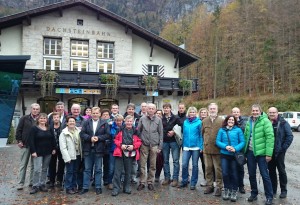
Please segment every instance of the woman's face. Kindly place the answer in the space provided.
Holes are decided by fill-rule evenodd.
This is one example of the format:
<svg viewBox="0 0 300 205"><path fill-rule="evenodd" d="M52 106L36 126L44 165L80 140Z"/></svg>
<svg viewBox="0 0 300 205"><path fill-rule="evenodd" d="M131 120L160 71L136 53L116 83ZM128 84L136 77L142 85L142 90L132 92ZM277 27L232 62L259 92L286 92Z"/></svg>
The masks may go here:
<svg viewBox="0 0 300 205"><path fill-rule="evenodd" d="M188 115L191 119L191 117L196 117L196 112L194 110L190 110L192 111L189 111Z"/></svg>
<svg viewBox="0 0 300 205"><path fill-rule="evenodd" d="M233 127L234 125L234 121L235 123L234 118L235 117L230 117L227 122L227 124L229 127Z"/></svg>
<svg viewBox="0 0 300 205"><path fill-rule="evenodd" d="M132 128L133 124L133 119L129 118L125 120L125 125L127 129L128 127L128 129Z"/></svg>
<svg viewBox="0 0 300 205"><path fill-rule="evenodd" d="M75 128L76 123L75 120L76 119L70 118L67 123L69 129L70 128Z"/></svg>
<svg viewBox="0 0 300 205"><path fill-rule="evenodd" d="M86 109L85 114L86 115L91 116L91 109Z"/></svg>
<svg viewBox="0 0 300 205"><path fill-rule="evenodd" d="M208 112L206 110L202 110L200 113L200 118L203 119L207 117L208 116Z"/></svg>
<svg viewBox="0 0 300 205"><path fill-rule="evenodd" d="M40 124L38 125L45 125L46 124L48 119L45 117L39 117L38 123Z"/></svg>
<svg viewBox="0 0 300 205"><path fill-rule="evenodd" d="M133 116L134 116L134 110L135 112L134 108L130 107L127 109L127 114Z"/></svg>
<svg viewBox="0 0 300 205"><path fill-rule="evenodd" d="M122 126L123 122L123 120L119 119L118 119L115 121L117 126L120 127Z"/></svg>

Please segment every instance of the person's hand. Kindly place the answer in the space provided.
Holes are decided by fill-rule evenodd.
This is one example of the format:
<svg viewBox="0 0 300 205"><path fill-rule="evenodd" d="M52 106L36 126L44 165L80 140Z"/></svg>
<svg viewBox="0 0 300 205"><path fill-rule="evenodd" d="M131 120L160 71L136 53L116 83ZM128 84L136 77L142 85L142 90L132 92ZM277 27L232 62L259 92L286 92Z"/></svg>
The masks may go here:
<svg viewBox="0 0 300 205"><path fill-rule="evenodd" d="M19 142L18 145L19 148L23 148L24 146L22 142Z"/></svg>
<svg viewBox="0 0 300 205"><path fill-rule="evenodd" d="M35 151L34 154L33 152L31 156L35 158L37 157L37 153Z"/></svg>
<svg viewBox="0 0 300 205"><path fill-rule="evenodd" d="M71 159L70 161L66 162L67 163L71 163Z"/></svg>
<svg viewBox="0 0 300 205"><path fill-rule="evenodd" d="M55 155L56 154L56 150L53 150L52 153L52 155Z"/></svg>
<svg viewBox="0 0 300 205"><path fill-rule="evenodd" d="M266 156L266 161L268 162L272 160L272 157L268 156Z"/></svg>
<svg viewBox="0 0 300 205"><path fill-rule="evenodd" d="M167 136L170 137L174 136L175 133L172 129L170 132L169 130Z"/></svg>
<svg viewBox="0 0 300 205"><path fill-rule="evenodd" d="M128 145L127 148L128 151L132 151L134 147L132 146L134 145Z"/></svg>
<svg viewBox="0 0 300 205"><path fill-rule="evenodd" d="M126 148L127 146L123 144L122 143L121 148L122 150L126 150Z"/></svg>
<svg viewBox="0 0 300 205"><path fill-rule="evenodd" d="M159 149L157 149L157 153L160 153L162 151Z"/></svg>

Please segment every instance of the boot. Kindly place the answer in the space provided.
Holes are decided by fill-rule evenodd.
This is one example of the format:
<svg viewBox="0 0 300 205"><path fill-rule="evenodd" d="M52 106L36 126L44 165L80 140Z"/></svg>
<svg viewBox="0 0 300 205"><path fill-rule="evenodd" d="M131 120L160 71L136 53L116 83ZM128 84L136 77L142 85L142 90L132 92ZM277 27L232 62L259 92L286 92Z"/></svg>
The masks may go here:
<svg viewBox="0 0 300 205"><path fill-rule="evenodd" d="M232 190L230 199L232 202L236 202L237 198L237 190Z"/></svg>
<svg viewBox="0 0 300 205"><path fill-rule="evenodd" d="M229 189L225 188L224 187L223 198L222 196L223 200L228 200L229 198Z"/></svg>

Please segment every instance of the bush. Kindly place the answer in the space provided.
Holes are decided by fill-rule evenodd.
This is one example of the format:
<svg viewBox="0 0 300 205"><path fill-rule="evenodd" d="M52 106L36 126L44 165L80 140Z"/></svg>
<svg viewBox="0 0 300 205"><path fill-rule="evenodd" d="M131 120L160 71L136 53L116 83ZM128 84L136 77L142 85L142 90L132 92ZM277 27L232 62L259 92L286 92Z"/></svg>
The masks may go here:
<svg viewBox="0 0 300 205"><path fill-rule="evenodd" d="M9 135L8 137L7 144L14 144L15 142L15 131L13 125L11 124Z"/></svg>

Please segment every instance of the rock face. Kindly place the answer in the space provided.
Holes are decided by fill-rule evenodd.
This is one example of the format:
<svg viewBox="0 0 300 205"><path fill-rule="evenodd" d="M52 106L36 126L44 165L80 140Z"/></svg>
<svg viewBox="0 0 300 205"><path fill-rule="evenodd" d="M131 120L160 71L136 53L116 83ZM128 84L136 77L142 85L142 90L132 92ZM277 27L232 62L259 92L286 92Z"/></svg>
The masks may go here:
<svg viewBox="0 0 300 205"><path fill-rule="evenodd" d="M164 23L168 20L178 20L183 16L191 12L198 6L201 4L206 4L208 12L214 11L218 6L221 7L225 5L232 0L121 0L86 0L91 2L107 9L131 21L135 22L139 25L155 33L159 33ZM66 0L0 0L0 16L3 16L39 7L64 1Z"/></svg>

